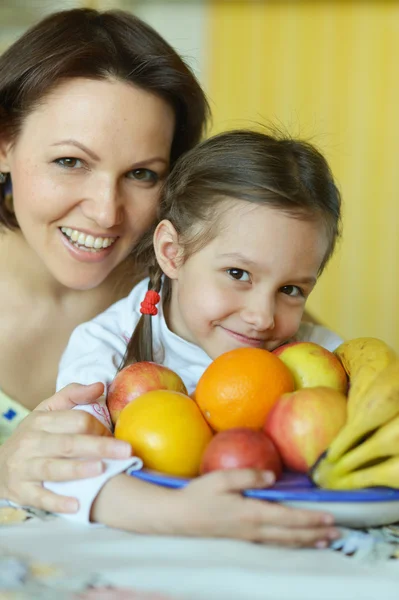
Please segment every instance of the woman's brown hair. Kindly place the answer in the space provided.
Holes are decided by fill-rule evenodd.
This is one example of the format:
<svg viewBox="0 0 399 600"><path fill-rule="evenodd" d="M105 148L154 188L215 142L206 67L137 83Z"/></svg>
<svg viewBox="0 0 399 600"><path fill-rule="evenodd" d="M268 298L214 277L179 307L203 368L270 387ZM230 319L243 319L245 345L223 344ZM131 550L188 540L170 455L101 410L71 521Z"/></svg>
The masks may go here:
<svg viewBox="0 0 399 600"><path fill-rule="evenodd" d="M73 9L52 14L30 29L8 48L0 58L0 135L12 141L16 139L25 119L52 90L62 81L76 77L94 79L116 78L158 95L171 105L174 110L176 122L171 152L171 165L183 153L190 149L201 139L209 112L209 107L202 89L191 71L174 49L154 30L138 18L127 12L115 11L100 12L90 9ZM5 201L5 190L10 187L9 176L4 185L0 185L0 223L10 228L18 228L15 216Z"/></svg>
<svg viewBox="0 0 399 600"><path fill-rule="evenodd" d="M319 222L325 230L328 247L320 268L321 273L333 252L336 241L340 234L341 218L341 197L326 159L313 145L278 134L270 135L254 131L238 130L219 134L203 142L179 159L164 186L159 212L159 221L166 219L172 223L178 235L179 244L183 250L183 261L206 245L217 235L221 217L229 207L229 200L234 199L271 207L282 211L294 218ZM136 361L153 360L151 315L142 315L130 341L121 367ZM155 226L142 240L136 251L139 262L146 265L149 276L148 289L160 292L163 274L156 261L152 240ZM167 302L170 294L170 282L165 276L162 290L163 302Z"/></svg>

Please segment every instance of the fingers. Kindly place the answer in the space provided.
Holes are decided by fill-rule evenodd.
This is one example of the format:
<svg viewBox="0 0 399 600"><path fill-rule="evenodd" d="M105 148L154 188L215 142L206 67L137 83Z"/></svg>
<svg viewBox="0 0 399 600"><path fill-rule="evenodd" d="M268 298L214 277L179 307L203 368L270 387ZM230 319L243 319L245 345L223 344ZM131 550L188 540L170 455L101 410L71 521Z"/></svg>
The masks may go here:
<svg viewBox="0 0 399 600"><path fill-rule="evenodd" d="M93 477L100 475L104 470L104 463L100 460L76 460L37 458L25 463L24 467L20 469L21 476L26 480L36 482L44 481L55 482L75 480Z"/></svg>
<svg viewBox="0 0 399 600"><path fill-rule="evenodd" d="M214 493L233 492L240 492L246 489L267 487L271 485L275 482L275 477L273 473L269 471L263 471L251 469L227 469L225 470L215 471L206 475L201 478L203 483L210 486Z"/></svg>
<svg viewBox="0 0 399 600"><path fill-rule="evenodd" d="M267 508L267 514L270 522L279 525L283 525L290 528L314 528L322 526L328 526L333 524L334 519L329 513L325 513L321 511L315 511L293 508L276 503L270 502L264 502L263 506Z"/></svg>
<svg viewBox="0 0 399 600"><path fill-rule="evenodd" d="M286 527L269 526L264 529L260 542L264 543L273 544L291 547L308 547L325 548L334 540L341 536L339 532L332 528L300 529L290 529Z"/></svg>
<svg viewBox="0 0 399 600"><path fill-rule="evenodd" d="M95 436L103 436L112 437L111 432L93 415L81 410L56 411L48 411L34 412L29 416L31 428L37 431L41 431L56 434L83 434Z"/></svg>
<svg viewBox="0 0 399 600"><path fill-rule="evenodd" d="M104 385L99 382L87 386L75 383L68 385L48 399L39 404L36 408L36 411L43 410L47 411L66 410L70 409L79 404L87 404L95 401L104 393Z"/></svg>
<svg viewBox="0 0 399 600"><path fill-rule="evenodd" d="M288 546L309 546L326 547L333 539L337 539L341 535L333 526L333 518L330 514L317 511L305 510L288 507L277 503L246 499L245 513L243 513L243 522L249 525L254 540L266 543L273 543Z"/></svg>
<svg viewBox="0 0 399 600"><path fill-rule="evenodd" d="M45 489L40 484L26 483L21 491L22 498L29 498L29 506L31 507L50 512L72 514L77 512L79 508L79 504L76 498L58 495ZM14 500L21 504L25 504L19 500Z"/></svg>
<svg viewBox="0 0 399 600"><path fill-rule="evenodd" d="M121 459L129 458L132 454L132 449L129 443L110 437L104 437L92 435L62 434L51 434L43 433L41 434L27 434L20 443L20 449L19 453L26 456L43 458L47 461L52 461L57 458L98 458ZM44 481L46 478L41 475L37 478ZM31 478L27 472L21 475Z"/></svg>

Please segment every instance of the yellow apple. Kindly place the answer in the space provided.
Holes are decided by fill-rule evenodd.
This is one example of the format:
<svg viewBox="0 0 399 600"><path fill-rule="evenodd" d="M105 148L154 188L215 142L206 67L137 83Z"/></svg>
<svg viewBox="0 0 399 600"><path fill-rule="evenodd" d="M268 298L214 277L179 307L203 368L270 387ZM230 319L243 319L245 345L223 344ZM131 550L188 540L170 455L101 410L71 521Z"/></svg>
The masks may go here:
<svg viewBox="0 0 399 600"><path fill-rule="evenodd" d="M293 342L279 347L274 352L292 373L296 390L304 388L320 386L332 388L344 394L347 392L348 381L346 373L339 359L331 352L319 345L312 342Z"/></svg>

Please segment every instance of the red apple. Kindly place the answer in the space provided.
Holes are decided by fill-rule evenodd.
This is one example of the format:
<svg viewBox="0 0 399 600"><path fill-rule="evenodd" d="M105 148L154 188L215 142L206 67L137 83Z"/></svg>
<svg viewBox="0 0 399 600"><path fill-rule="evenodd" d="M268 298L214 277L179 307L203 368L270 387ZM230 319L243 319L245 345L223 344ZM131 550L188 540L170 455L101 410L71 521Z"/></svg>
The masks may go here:
<svg viewBox="0 0 399 600"><path fill-rule="evenodd" d="M170 369L162 365L152 362L143 361L135 363L124 368L118 373L110 385L107 394L107 404L113 424L115 425L120 413L124 407L137 397L147 392L157 390L166 390L175 391L187 394L186 388L180 376Z"/></svg>
<svg viewBox="0 0 399 600"><path fill-rule="evenodd" d="M346 394L348 383L346 372L338 358L331 352L319 345L312 342L294 342L281 346L273 351L285 364L289 369L294 377L295 389L299 389L311 387L329 387Z"/></svg>
<svg viewBox="0 0 399 600"><path fill-rule="evenodd" d="M232 428L232 429L221 431L214 436L206 448L202 458L200 472L203 474L216 470L247 468L251 468L271 471L275 474L276 480L281 477L282 471L282 462L274 444L271 440L264 432L247 428Z"/></svg>
<svg viewBox="0 0 399 600"><path fill-rule="evenodd" d="M286 467L292 470L306 473L328 447L345 423L346 419L347 405L346 397L340 392L331 388L323 387L306 388L282 395L272 408L265 423L264 430L274 442Z"/></svg>

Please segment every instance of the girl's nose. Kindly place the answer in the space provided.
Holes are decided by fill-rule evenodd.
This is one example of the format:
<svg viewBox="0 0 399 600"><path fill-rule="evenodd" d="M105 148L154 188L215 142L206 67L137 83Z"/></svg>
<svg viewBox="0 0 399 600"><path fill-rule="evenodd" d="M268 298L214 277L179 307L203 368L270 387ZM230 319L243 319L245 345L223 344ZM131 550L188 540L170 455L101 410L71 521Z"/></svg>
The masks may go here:
<svg viewBox="0 0 399 600"><path fill-rule="evenodd" d="M274 301L263 295L256 299L252 299L243 309L241 313L243 320L257 331L264 331L273 329L275 324L274 320L275 312L275 308Z"/></svg>
<svg viewBox="0 0 399 600"><path fill-rule="evenodd" d="M123 219L123 206L122 201L118 193L117 184L114 182L101 183L98 188L91 193L89 197L82 204L82 209L86 217L88 218L104 229L109 229L120 224Z"/></svg>

